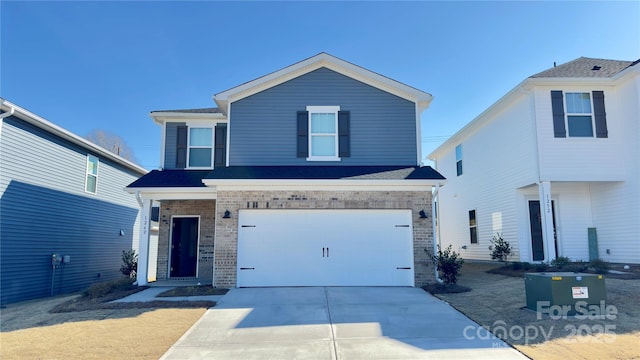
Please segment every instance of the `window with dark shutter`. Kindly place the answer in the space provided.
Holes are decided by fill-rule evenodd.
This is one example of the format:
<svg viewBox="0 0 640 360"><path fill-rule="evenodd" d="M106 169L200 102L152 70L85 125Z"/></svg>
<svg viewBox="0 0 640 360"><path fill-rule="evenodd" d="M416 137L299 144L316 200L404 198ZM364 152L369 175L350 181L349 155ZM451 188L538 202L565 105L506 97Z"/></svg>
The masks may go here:
<svg viewBox="0 0 640 360"><path fill-rule="evenodd" d="M227 128L226 124L218 124L215 128L215 138L214 163L214 167L224 167L226 164L226 150L227 132Z"/></svg>
<svg viewBox="0 0 640 360"><path fill-rule="evenodd" d="M338 124L339 146L339 157L350 157L350 111L338 111Z"/></svg>
<svg viewBox="0 0 640 360"><path fill-rule="evenodd" d="M176 155L176 168L182 168L182 169L186 168L187 154L187 148L188 126L178 126L177 129Z"/></svg>
<svg viewBox="0 0 640 360"><path fill-rule="evenodd" d="M606 119L606 115L604 101L604 95L603 91L593 91L593 106L595 122L596 137L601 138L608 138L608 133Z"/></svg>
<svg viewBox="0 0 640 360"><path fill-rule="evenodd" d="M308 157L309 152L308 135L308 111L298 111L297 114L297 157L301 157L304 158Z"/></svg>
<svg viewBox="0 0 640 360"><path fill-rule="evenodd" d="M565 118L564 108L563 101L563 95L562 91L551 91L552 110L553 118L554 133L554 137L558 138L562 137L562 138L566 137Z"/></svg>

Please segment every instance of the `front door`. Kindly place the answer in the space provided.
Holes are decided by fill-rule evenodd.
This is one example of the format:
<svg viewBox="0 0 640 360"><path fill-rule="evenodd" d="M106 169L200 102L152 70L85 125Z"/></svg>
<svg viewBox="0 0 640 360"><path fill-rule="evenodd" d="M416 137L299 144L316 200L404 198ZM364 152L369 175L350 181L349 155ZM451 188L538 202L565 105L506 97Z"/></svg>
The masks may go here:
<svg viewBox="0 0 640 360"><path fill-rule="evenodd" d="M541 216L540 201L536 200L530 200L529 205L530 224L531 234L532 258L533 261L544 261L545 259L544 253L543 234ZM557 247L556 223L555 218L555 205L553 200L552 203L552 211L554 235L554 240L556 256L558 256Z"/></svg>
<svg viewBox="0 0 640 360"><path fill-rule="evenodd" d="M172 222L171 251L170 272L170 277L196 277L197 257L199 217L173 217Z"/></svg>

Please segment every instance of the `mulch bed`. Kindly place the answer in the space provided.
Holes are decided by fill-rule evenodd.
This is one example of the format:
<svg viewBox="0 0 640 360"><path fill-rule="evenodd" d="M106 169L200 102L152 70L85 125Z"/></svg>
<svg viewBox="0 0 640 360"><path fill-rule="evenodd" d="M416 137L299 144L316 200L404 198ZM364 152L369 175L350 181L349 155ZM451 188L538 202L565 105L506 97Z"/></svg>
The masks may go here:
<svg viewBox="0 0 640 360"><path fill-rule="evenodd" d="M426 291L432 294L448 294L468 292L472 290L471 288L455 284L443 284L437 283L435 284L431 284L421 287Z"/></svg>
<svg viewBox="0 0 640 360"><path fill-rule="evenodd" d="M170 297L193 296L225 295L229 290L224 288L215 288L209 284L204 286L200 286L178 287L175 288L156 295L156 297Z"/></svg>
<svg viewBox="0 0 640 360"><path fill-rule="evenodd" d="M517 269L513 269L511 265L504 265L506 266L491 269L486 271L488 273L508 276L513 277L524 277L524 274L528 273L545 272L564 272L569 270L559 269L555 269L551 267L543 271L538 271L534 268L524 269L523 268ZM609 272L603 275L607 278L626 280L640 279L640 265L631 265L629 269L625 270L622 265L612 265L610 269L615 271L624 272L624 274ZM596 274L596 272L588 269L580 272L587 273L591 273Z"/></svg>

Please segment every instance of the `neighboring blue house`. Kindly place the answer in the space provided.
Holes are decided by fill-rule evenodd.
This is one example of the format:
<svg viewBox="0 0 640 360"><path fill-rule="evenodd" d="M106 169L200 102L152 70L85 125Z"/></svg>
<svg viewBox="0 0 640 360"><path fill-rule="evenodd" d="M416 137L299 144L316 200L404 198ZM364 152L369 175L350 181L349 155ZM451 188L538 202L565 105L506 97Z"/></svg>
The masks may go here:
<svg viewBox="0 0 640 360"><path fill-rule="evenodd" d="M122 251L137 247L139 230L139 206L135 197L123 191L125 186L140 176L146 174L146 170L0 97L0 303L3 304L81 290L94 282L112 279L123 276L119 271Z"/></svg>
<svg viewBox="0 0 640 360"><path fill-rule="evenodd" d="M391 286L419 286L434 280L434 270L424 248L433 248L432 187L444 184L444 178L430 167L421 167L420 116L432 99L431 95L327 54L321 54L215 95L216 108L156 111L150 115L162 129L161 170L153 171L129 185L128 190L144 199L143 217L147 220L152 201L161 201L158 243L148 241L148 226L141 228L140 269L146 269L149 258L156 262L157 280L180 280L206 282L220 287L358 285ZM139 284L145 284L148 277L139 272Z"/></svg>

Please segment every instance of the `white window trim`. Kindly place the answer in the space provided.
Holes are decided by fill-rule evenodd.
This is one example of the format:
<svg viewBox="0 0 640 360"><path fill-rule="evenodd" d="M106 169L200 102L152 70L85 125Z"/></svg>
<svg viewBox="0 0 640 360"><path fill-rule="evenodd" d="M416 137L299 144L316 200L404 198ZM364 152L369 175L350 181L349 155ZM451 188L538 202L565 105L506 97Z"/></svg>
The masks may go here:
<svg viewBox="0 0 640 360"><path fill-rule="evenodd" d="M213 169L214 162L215 138L215 124L205 123L207 124L201 122L197 123L187 123L187 146L186 165L185 169ZM190 146L191 130L193 128L207 128L211 129L211 146ZM190 166L190 150L193 149L202 149L211 148L211 161L209 166Z"/></svg>
<svg viewBox="0 0 640 360"><path fill-rule="evenodd" d="M567 91L563 93L563 103L565 111L565 119L566 137L573 139L588 139L596 137L596 130L594 106L593 96L592 91ZM592 128L592 136L570 136L569 122L568 120L569 116L585 116L587 115L591 116ZM585 93L589 95L590 103L590 113L569 113L567 103L567 94L583 94Z"/></svg>
<svg viewBox="0 0 640 360"><path fill-rule="evenodd" d="M309 156L305 159L308 161L341 161L341 158L338 156L339 152L339 138L338 117L338 113L340 110L340 106L307 106L306 110L308 113L308 150ZM334 134L326 134L320 133L313 135L311 125L311 117L312 113L335 113L335 128L336 130ZM335 139L335 156L312 156L312 136L333 136Z"/></svg>
<svg viewBox="0 0 640 360"><path fill-rule="evenodd" d="M99 158L96 156L89 154L88 153L86 157L85 172L85 185L84 187L85 193L93 194L97 194L98 184L99 171L100 165L99 167L100 162ZM89 175L95 177L95 190L94 192L90 191L89 192L87 188ZM96 173L95 175L91 173L90 173L89 169L90 159L92 157L96 159Z"/></svg>

